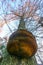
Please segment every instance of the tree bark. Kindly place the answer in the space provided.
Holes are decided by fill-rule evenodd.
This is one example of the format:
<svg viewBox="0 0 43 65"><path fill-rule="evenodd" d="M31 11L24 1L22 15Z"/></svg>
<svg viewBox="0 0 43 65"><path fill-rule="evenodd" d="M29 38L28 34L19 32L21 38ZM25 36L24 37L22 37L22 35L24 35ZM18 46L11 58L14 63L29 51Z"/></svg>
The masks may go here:
<svg viewBox="0 0 43 65"><path fill-rule="evenodd" d="M20 23L18 29L25 29L25 22L22 17L20 20Z"/></svg>

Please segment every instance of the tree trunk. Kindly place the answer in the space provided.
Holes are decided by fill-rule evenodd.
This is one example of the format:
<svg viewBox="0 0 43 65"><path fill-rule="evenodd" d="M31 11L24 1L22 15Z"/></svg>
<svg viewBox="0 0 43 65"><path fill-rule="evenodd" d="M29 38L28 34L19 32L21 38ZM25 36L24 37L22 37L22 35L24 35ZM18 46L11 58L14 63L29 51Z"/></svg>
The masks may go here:
<svg viewBox="0 0 43 65"><path fill-rule="evenodd" d="M21 18L20 23L18 29L25 29L25 23L23 19L24 18Z"/></svg>

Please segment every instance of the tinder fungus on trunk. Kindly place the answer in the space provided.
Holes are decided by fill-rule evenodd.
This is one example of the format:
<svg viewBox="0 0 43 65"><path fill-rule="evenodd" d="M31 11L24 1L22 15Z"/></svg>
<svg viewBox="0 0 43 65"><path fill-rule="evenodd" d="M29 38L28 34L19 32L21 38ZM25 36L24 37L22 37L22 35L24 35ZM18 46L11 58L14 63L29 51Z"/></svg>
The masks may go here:
<svg viewBox="0 0 43 65"><path fill-rule="evenodd" d="M16 32L12 33L12 34L9 39L7 45L7 50L10 55L12 55L22 58L27 57L25 58L31 57L36 53L37 49L37 44L34 36L33 35L33 34L26 30L17 30Z"/></svg>

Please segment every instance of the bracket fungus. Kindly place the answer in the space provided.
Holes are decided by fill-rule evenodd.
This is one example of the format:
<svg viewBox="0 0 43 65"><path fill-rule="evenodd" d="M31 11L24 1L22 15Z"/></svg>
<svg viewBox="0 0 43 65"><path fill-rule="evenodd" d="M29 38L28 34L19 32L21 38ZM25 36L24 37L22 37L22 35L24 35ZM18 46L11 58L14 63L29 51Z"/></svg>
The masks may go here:
<svg viewBox="0 0 43 65"><path fill-rule="evenodd" d="M26 58L31 57L36 53L37 49L37 44L35 38L33 34L26 30L21 30L23 29L19 30L15 31L17 32L12 33L12 34L9 39L7 45L7 50L10 55L13 55L21 58L26 57Z"/></svg>

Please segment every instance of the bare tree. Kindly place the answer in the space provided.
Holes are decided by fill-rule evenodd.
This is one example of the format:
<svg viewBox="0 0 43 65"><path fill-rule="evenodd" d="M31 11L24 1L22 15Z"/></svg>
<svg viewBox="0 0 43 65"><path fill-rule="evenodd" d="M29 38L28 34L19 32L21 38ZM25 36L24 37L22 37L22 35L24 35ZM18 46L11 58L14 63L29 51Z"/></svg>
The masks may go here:
<svg viewBox="0 0 43 65"><path fill-rule="evenodd" d="M3 10L3 13L2 14L4 14L4 17L3 18L4 18L4 22L0 24L0 27L3 27L4 24L7 24L8 28L11 29L9 28L8 23L14 20L20 20L19 28L21 28L22 27L25 28L24 24L25 25L25 21L27 22L29 18L31 19L32 17L34 20L36 20L36 24L37 22L42 23L40 22L42 20L40 19L41 17L36 13L40 8L41 7L41 2L43 2L43 0L34 0L32 1L32 0L24 0L24 1L23 0L18 0L19 1L18 4L16 0L11 0L14 4L13 8L11 4L10 1L7 1L7 0L1 0L2 3L2 10ZM36 28L34 30L32 29L34 31L34 30L37 30L37 28L39 28L40 27L40 25L39 26L36 25ZM4 5L6 5L4 9ZM39 37L39 36L36 36L36 37ZM43 25L41 24L42 27ZM35 65L35 64L32 64ZM19 3L19 2L21 2ZM18 6L16 7L16 6ZM29 21L30 22L30 20ZM34 62L34 63L36 63ZM17 3L17 4L16 4Z"/></svg>

